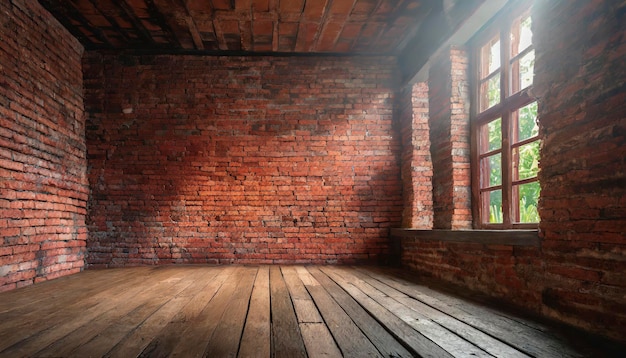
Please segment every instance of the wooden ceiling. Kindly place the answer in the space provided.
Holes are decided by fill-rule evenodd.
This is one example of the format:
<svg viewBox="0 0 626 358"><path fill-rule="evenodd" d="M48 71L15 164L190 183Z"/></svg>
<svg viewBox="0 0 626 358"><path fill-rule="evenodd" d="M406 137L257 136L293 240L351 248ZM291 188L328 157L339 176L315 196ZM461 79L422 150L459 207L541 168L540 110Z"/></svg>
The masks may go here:
<svg viewBox="0 0 626 358"><path fill-rule="evenodd" d="M123 50L164 51L175 53L276 53L299 54L315 53L399 55L410 42L425 42L418 37L428 35L423 26L435 19L446 19L445 12L452 4L461 3L468 0L108 0L38 0L89 50L101 49Z"/></svg>

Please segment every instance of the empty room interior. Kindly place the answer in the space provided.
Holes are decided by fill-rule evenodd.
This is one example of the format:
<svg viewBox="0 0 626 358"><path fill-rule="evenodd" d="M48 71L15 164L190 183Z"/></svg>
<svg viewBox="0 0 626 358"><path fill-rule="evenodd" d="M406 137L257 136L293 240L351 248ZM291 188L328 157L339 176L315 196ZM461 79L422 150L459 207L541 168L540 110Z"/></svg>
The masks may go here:
<svg viewBox="0 0 626 358"><path fill-rule="evenodd" d="M0 13L0 357L626 357L626 0L1 0Z"/></svg>

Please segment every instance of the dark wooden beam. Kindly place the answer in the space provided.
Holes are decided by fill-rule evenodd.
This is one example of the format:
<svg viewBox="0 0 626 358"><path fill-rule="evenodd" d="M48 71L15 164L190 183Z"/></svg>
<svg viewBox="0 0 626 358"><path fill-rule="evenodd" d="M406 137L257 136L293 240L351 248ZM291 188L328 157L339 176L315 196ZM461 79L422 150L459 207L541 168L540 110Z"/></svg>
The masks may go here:
<svg viewBox="0 0 626 358"><path fill-rule="evenodd" d="M189 15L184 5L178 1L168 0L149 0L149 3L153 4L163 20L162 24L166 25L172 32L173 38L180 47L186 49L191 49L197 46L196 41L203 47L199 34L195 28L195 24L191 20ZM194 31L197 39L193 39ZM189 28L193 25L193 29Z"/></svg>
<svg viewBox="0 0 626 358"><path fill-rule="evenodd" d="M121 0L119 1L112 1L112 3L119 7L122 11L120 15L124 17L134 26L135 30L143 36L143 39L153 45L155 44L154 40L149 32L138 18L134 11L128 4L125 0Z"/></svg>
<svg viewBox="0 0 626 358"><path fill-rule="evenodd" d="M195 22L193 18L185 0L178 0L178 4L181 10L178 11L178 15L182 16L185 20L186 23L193 42L196 49L200 50L204 50L204 45L202 39Z"/></svg>
<svg viewBox="0 0 626 358"><path fill-rule="evenodd" d="M324 52L329 51L334 51L334 48L340 36L344 26L350 15L355 5L357 0L345 0L345 2L339 1L331 2L328 6L328 10L325 14L324 19L325 21L321 27L321 31L316 39L315 50Z"/></svg>
<svg viewBox="0 0 626 358"><path fill-rule="evenodd" d="M40 0L40 4L50 12L56 14L61 14L60 18L63 25L88 49L93 49L97 48L102 49L107 49L112 48L111 42L109 40L101 29L92 26L89 22L75 6L75 4L71 1L64 1L62 5L56 1L44 0ZM100 43L95 42L80 29L82 27L94 35L94 36ZM79 26L75 25L73 21L79 24Z"/></svg>
<svg viewBox="0 0 626 358"><path fill-rule="evenodd" d="M243 0L235 2L235 11L240 12L247 15L239 19L239 29L241 41L241 49L245 51L251 51L253 48L252 38L253 36L252 29L253 13L252 11L253 5L251 0Z"/></svg>
<svg viewBox="0 0 626 358"><path fill-rule="evenodd" d="M273 23L272 38L272 51L277 52L279 47L279 22L280 20L278 16L278 4L279 0L269 0L269 12L277 15L276 19Z"/></svg>
<svg viewBox="0 0 626 358"><path fill-rule="evenodd" d="M111 15L111 7L114 6L113 1L103 0L89 0L93 6L111 25L120 36L124 38L127 43L131 40L130 39L127 34L125 29L120 26L115 16L120 14L117 12ZM105 9L103 5L108 5L108 9Z"/></svg>
<svg viewBox="0 0 626 358"><path fill-rule="evenodd" d="M324 32L330 16L330 7L332 0L328 0L323 9L322 16L321 16L317 30L313 38L313 42L309 45L308 51L316 52L319 48L319 42L321 37Z"/></svg>
<svg viewBox="0 0 626 358"><path fill-rule="evenodd" d="M174 30L172 29L163 13L159 9L159 7L155 4L154 0L145 0L146 4L148 7L148 13L150 14L150 18L154 20L167 36L171 44L175 47L180 48L184 48L178 38Z"/></svg>

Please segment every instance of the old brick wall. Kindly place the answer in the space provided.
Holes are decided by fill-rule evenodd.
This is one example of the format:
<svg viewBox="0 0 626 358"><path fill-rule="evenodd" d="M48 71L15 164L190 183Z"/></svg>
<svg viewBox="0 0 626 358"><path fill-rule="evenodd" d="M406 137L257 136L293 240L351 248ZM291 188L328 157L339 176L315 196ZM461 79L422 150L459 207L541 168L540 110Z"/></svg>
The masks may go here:
<svg viewBox="0 0 626 358"><path fill-rule="evenodd" d="M431 151L433 171L433 187L434 229L472 229L470 180L469 125L468 64L468 59L464 50L457 48L451 48L443 51L434 61L429 73L429 116L428 122L430 131Z"/></svg>
<svg viewBox="0 0 626 358"><path fill-rule="evenodd" d="M567 1L537 0L532 11L536 55L534 89L533 93L538 99L542 141L539 179L542 187L540 203L540 246L506 245L434 241L415 238L403 238L402 264L407 268L512 302L545 315L588 330L622 340L626 325L626 69L626 5L599 1ZM449 182L451 167L449 160L444 167L439 161L450 153L448 144L435 138L447 138L438 127L442 112L444 120L454 115L449 110L445 86L439 86L431 80L431 108L438 117L430 121L435 175L433 181L435 196L450 192ZM431 72L437 82L448 73L449 61L439 60ZM435 198L435 224L441 215L451 218L450 201L441 206Z"/></svg>
<svg viewBox="0 0 626 358"><path fill-rule="evenodd" d="M402 244L401 259L404 267L475 291L482 292L494 297L505 298L515 304L536 310L540 308L540 294L537 290L537 285L541 280L541 270L542 264L539 248L531 246L520 246L463 242L448 242L415 238L402 238Z"/></svg>
<svg viewBox="0 0 626 358"><path fill-rule="evenodd" d="M237 57L152 56L112 56L91 52L84 61L85 69L89 179L92 190L88 223L90 229L88 262L92 267L168 263L343 263L379 260L388 252L388 228L401 225L402 204L399 162L400 142L392 126L394 60L389 58Z"/></svg>
<svg viewBox="0 0 626 358"><path fill-rule="evenodd" d="M0 1L0 291L22 286L80 271L84 265L84 255L87 237L85 222L87 191L81 58L83 50L81 45L34 0Z"/></svg>
<svg viewBox="0 0 626 358"><path fill-rule="evenodd" d="M571 323L599 331L606 330L616 338L624 339L626 328L626 66L626 6L625 2L597 1L554 1L542 0L536 2L533 13L534 33L551 35L534 37L537 54L535 69L535 94L539 99L539 116L543 139L539 178L542 188L539 211L541 218L540 229L543 237L542 250L545 267L545 284L541 291L544 313Z"/></svg>
<svg viewBox="0 0 626 358"><path fill-rule="evenodd" d="M430 151L430 144L428 118L428 83L421 82L407 88L396 95L396 116L402 141L402 159L403 205L403 214L402 227L425 229L430 229L433 225L432 179L433 173Z"/></svg>

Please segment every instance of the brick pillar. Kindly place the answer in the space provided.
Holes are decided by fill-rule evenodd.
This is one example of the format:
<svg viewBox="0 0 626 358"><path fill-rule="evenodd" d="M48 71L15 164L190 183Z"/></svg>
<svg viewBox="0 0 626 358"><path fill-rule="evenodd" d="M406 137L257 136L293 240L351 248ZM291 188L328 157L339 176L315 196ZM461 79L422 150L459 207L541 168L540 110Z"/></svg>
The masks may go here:
<svg viewBox="0 0 626 358"><path fill-rule="evenodd" d="M464 49L452 48L442 53L434 62L429 74L429 108L430 116L429 120L432 162L434 171L433 180L434 229L468 229L472 227L471 204L469 118L468 69L468 58Z"/></svg>
<svg viewBox="0 0 626 358"><path fill-rule="evenodd" d="M404 208L402 226L407 227L425 229L432 228L433 219L432 184L432 164L429 150L430 146L428 120L428 84L423 82L404 89L398 96L397 106L398 110L398 117L401 127L402 143L403 147L402 156L402 172Z"/></svg>

